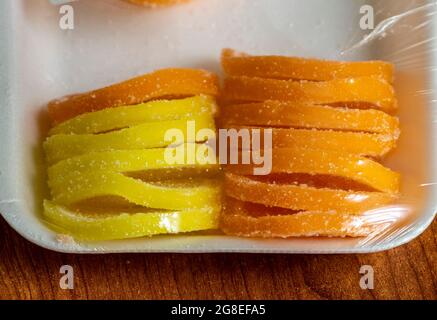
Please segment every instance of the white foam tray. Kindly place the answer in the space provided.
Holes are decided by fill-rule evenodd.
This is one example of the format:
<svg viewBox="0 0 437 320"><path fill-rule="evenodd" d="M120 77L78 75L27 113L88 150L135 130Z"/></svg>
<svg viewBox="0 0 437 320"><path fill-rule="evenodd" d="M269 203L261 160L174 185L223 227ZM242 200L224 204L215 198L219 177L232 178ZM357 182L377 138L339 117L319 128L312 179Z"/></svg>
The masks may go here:
<svg viewBox="0 0 437 320"><path fill-rule="evenodd" d="M428 54L435 43L431 41L437 33L426 28L430 25L414 15L400 22L399 31L389 32L387 36L342 57L338 54L346 47L361 39L365 32L358 28L359 8L365 1L336 0L196 0L188 4L165 9L149 10L132 6L116 0L82 0L72 3L75 15L75 30L64 31L59 28L59 8L44 0L1 0L0 8L0 211L8 223L25 238L43 247L57 251L80 253L137 252L269 252L298 253L343 253L379 251L394 247L409 241L421 233L431 222L436 212L437 186L433 183L437 181L437 124L435 94L430 88L437 88L436 78L430 66L437 64L437 57ZM220 72L219 55L223 47L230 47L256 54L277 54L338 59L387 59L400 63L396 86L401 104L402 137L398 149L387 161L392 168L401 172L404 178L404 204L414 203L412 225L396 236L365 246L353 239L315 239L255 240L216 235L161 236L147 239L82 244L58 242L55 234L40 221L41 202L46 193L43 158L41 144L48 122L44 112L45 104L55 97L99 87L160 68L169 67L200 67ZM422 5L424 1L385 1L375 3L378 19L402 12L412 7Z"/></svg>

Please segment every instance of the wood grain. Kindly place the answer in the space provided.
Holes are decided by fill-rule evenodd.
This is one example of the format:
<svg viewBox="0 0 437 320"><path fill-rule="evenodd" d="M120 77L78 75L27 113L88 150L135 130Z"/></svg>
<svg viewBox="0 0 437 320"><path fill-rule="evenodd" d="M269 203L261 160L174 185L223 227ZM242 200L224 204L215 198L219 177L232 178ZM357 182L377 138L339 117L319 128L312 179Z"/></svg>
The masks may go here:
<svg viewBox="0 0 437 320"><path fill-rule="evenodd" d="M421 237L406 245L386 252L366 255L266 255L244 254L197 254L193 255L171 254L126 254L89 256L59 254L42 249L24 240L0 218L0 298L7 299L433 299L437 299L437 249L436 242L437 220ZM373 266L375 273L375 290L362 290L359 285L359 268L365 264ZM66 264L73 266L75 278L75 290L62 290L59 286L60 273L59 268Z"/></svg>

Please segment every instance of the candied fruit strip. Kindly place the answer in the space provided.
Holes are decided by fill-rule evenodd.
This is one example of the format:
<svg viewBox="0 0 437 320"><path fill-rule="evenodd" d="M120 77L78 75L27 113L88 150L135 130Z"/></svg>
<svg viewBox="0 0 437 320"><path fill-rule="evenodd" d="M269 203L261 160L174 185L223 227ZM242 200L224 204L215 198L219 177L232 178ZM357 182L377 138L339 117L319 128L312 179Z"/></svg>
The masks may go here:
<svg viewBox="0 0 437 320"><path fill-rule="evenodd" d="M143 149L139 150L117 150L101 152L92 152L79 156L63 160L48 168L48 175L49 179L66 177L71 172L83 170L104 170L125 173L138 172L163 169L176 170L186 167L197 168L210 171L219 169L213 150L209 148L208 152L201 152L208 146L193 144L184 144L179 146L168 148ZM187 157L188 152L194 152L196 155L192 160Z"/></svg>
<svg viewBox="0 0 437 320"><path fill-rule="evenodd" d="M328 188L315 188L304 185L286 184L268 183L252 179L248 177L227 173L225 175L224 189L227 196L241 201L261 204L270 207L276 207L294 210L315 211L332 211L341 213L346 212L352 214L357 214L389 204L396 199L393 195L379 192L367 192L336 190Z"/></svg>
<svg viewBox="0 0 437 320"><path fill-rule="evenodd" d="M292 147L325 150L332 150L364 156L381 157L385 155L390 151L395 148L396 142L391 136L387 135L370 134L350 132L341 132L329 130L316 130L294 129L285 129L275 128L273 131L273 148L283 148Z"/></svg>
<svg viewBox="0 0 437 320"><path fill-rule="evenodd" d="M271 151L271 173L305 173L313 175L330 175L345 178L362 184L379 191L391 193L398 193L400 186L400 177L398 173L394 172L375 161L364 157L330 150L315 150L299 148L277 148L269 151ZM230 164L226 166L230 172L245 175L254 175L255 169L261 166L254 163L245 164ZM268 167L269 155L263 154L265 151L253 151L252 155L249 150L241 150L243 158L260 160L264 159L263 167Z"/></svg>
<svg viewBox="0 0 437 320"><path fill-rule="evenodd" d="M393 64L387 62L379 61L345 62L282 56L252 56L229 49L224 49L222 53L222 65L226 74L232 76L245 76L267 78L319 81L326 81L345 78L376 76L383 79L389 83L393 83L394 73L394 68Z"/></svg>
<svg viewBox="0 0 437 320"><path fill-rule="evenodd" d="M171 234L204 230L217 229L220 211L219 207L211 207L200 209L191 209L179 211L162 211L138 213L125 213L105 215L85 215L47 200L44 203L44 217L46 221L78 240L91 241L112 240L134 238L164 234Z"/></svg>
<svg viewBox="0 0 437 320"><path fill-rule="evenodd" d="M54 177L48 181L54 202L63 205L71 205L82 201L99 197L110 196L121 197L133 204L151 208L176 210L188 208L201 208L206 207L213 203L217 203L220 190L218 185L212 181L204 180L197 183L193 180L183 185L176 184L163 184L146 182L141 180L132 178L116 172L95 170L93 171L82 171L72 172L63 177Z"/></svg>
<svg viewBox="0 0 437 320"><path fill-rule="evenodd" d="M399 119L389 115L381 111L372 109L365 110L341 108L303 103L272 101L264 101L266 102L249 104L231 105L222 107L220 111L220 120L224 126L239 125L258 126L283 127L330 129L337 130L389 134L397 138L399 135Z"/></svg>
<svg viewBox="0 0 437 320"><path fill-rule="evenodd" d="M117 131L95 135L93 134L74 135L60 134L49 137L44 144L47 160L50 166L62 160L88 153L115 150L126 150L165 147L174 144L180 144L186 142L202 142L206 140L205 137L196 137L200 130L205 129L215 130L214 118L210 115L201 115L194 118L141 124L133 127L124 129ZM166 139L166 133L171 132L168 130L179 130L183 135L185 141L171 141ZM190 126L194 127L196 133L193 137L189 134Z"/></svg>
<svg viewBox="0 0 437 320"><path fill-rule="evenodd" d="M300 81L253 78L243 76L239 77L230 77L225 79L222 98L224 102L260 102L268 100L281 100L297 102L307 102L316 104L353 103L364 103L369 104L384 111L391 112L397 109L397 101L395 96L393 87L386 81L375 77L365 77L333 80L324 82L318 82Z"/></svg>
<svg viewBox="0 0 437 320"><path fill-rule="evenodd" d="M352 215L345 213L323 212L303 212L286 215L268 215L273 210L270 208L265 208L265 215L254 217L250 214L251 207L247 203L243 203L239 201L232 201L225 204L225 207L220 217L220 228L225 234L243 237L276 238L301 237L321 236L338 237L364 237L382 231L389 227L393 223L384 219L379 221L370 215Z"/></svg>
<svg viewBox="0 0 437 320"><path fill-rule="evenodd" d="M174 100L158 100L132 106L126 106L104 109L99 111L86 113L66 121L53 128L48 135L65 134L91 134L102 133L150 122L167 121L193 117L200 114L214 114L217 108L213 97L201 95L184 99Z"/></svg>
<svg viewBox="0 0 437 320"><path fill-rule="evenodd" d="M125 0L134 4L145 6L153 7L166 6L182 3L190 1L191 0Z"/></svg>
<svg viewBox="0 0 437 320"><path fill-rule="evenodd" d="M364 156L381 157L385 155L390 151L395 148L396 144L395 140L391 137L386 135L371 134L348 132L296 129L279 129L273 129L273 148L282 148L293 147L326 150L332 150Z"/></svg>
<svg viewBox="0 0 437 320"><path fill-rule="evenodd" d="M156 99L170 97L187 97L202 94L213 96L217 96L218 92L218 79L214 74L203 70L189 69L164 69L100 89L85 93L72 95L52 101L48 105L48 110L53 123L57 124L84 113L96 111L103 109L141 103Z"/></svg>
<svg viewBox="0 0 437 320"><path fill-rule="evenodd" d="M323 150L332 150L364 156L378 157L382 157L396 147L396 140L390 135L373 134L353 132L342 132L329 130L303 129L294 129L272 128L272 148L286 148L290 147L297 148L304 148ZM264 142L265 128L232 126L225 129L234 129L238 131L245 130L249 132L251 139L260 136L260 143L251 145L252 150L263 148ZM243 149L243 147L240 143L239 147Z"/></svg>

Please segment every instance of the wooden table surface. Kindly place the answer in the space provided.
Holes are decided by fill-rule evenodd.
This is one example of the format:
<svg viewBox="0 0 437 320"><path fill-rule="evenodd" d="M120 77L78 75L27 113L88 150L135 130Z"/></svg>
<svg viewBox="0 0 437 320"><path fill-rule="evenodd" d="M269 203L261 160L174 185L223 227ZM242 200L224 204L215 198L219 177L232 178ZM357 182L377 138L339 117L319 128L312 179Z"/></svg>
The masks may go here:
<svg viewBox="0 0 437 320"><path fill-rule="evenodd" d="M420 237L407 245L382 253L363 255L275 255L241 254L199 254L193 255L171 254L149 254L85 255L68 255L51 252L33 245L20 237L0 217L0 298L7 299L437 299L437 248L436 243L437 221ZM362 290L359 285L359 270L361 265L371 265L374 269L374 290ZM59 285L60 275L59 270L62 265L71 265L74 269L74 290L62 290Z"/></svg>

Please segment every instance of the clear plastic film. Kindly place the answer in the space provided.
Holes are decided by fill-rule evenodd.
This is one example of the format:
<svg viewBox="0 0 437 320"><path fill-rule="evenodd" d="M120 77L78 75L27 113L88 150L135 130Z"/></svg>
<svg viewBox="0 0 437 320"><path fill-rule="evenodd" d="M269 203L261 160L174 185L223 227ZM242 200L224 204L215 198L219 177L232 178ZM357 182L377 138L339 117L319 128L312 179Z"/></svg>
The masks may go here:
<svg viewBox="0 0 437 320"><path fill-rule="evenodd" d="M397 147L383 162L400 173L402 178L400 198L390 206L380 208L366 213L372 221L379 222L392 221L382 230L374 233L358 242L358 246L365 248L381 248L400 245L420 234L434 219L437 209L436 200L436 151L434 147L436 134L436 118L437 102L436 88L437 44L436 40L437 32L436 16L437 12L437 1L375 1L373 5L375 16L375 28L361 40L352 42L340 53L346 57L356 51L371 50L372 58L392 62L395 66L395 88L399 104L398 116L400 120L401 135Z"/></svg>
<svg viewBox="0 0 437 320"><path fill-rule="evenodd" d="M360 6L359 29L330 60L377 60L394 64L393 74L384 66L371 65L363 66L349 64L339 65L279 57L263 55L249 57L246 53L225 51L221 59L226 75L224 90L223 124L228 128L237 125L255 128L273 128L273 172L265 177L248 177L250 166L232 165L228 167L225 179L225 191L227 195L222 226L226 233L244 236L265 238L311 236L357 237L354 247L364 250L369 249L376 250L401 244L421 233L432 221L436 213L435 192L435 149L432 145L435 136L436 96L436 25L437 1L377 1ZM348 103L348 90L354 91L352 96L362 101L367 101L366 93L375 94L379 89L369 87L360 92L354 88L334 83L339 78L353 78L353 85L367 73L391 84L394 74L393 89L398 108L382 108L377 99L372 102L371 109L379 109L389 116L400 119L400 137L395 136L396 144L386 155L370 156L388 170L392 169L400 175L399 189L380 193L374 184L370 193L366 187L339 181L339 177L351 180L364 178L367 174L377 179L383 179L384 173L366 169L365 158L352 160L360 168L346 178L345 173L350 173L343 155L327 156L327 150L354 153L345 142L328 135L333 132L367 131L365 127L357 128L361 120L348 118L345 114L335 116L336 121L341 119L351 127L340 125L334 128L327 110L311 110L301 105L299 95L321 104L331 104L337 100L342 101L334 107L346 106L348 112L364 113L370 110L356 109ZM349 136L348 141L355 146L365 147L365 141L355 141ZM295 151L285 148L291 146L307 146L308 150ZM311 128L313 137L303 134L302 128ZM333 112L340 112L338 108L331 108ZM373 115L375 122L383 123ZM293 113L284 116L288 109ZM314 91L310 86L319 86ZM366 86L360 83L356 88ZM318 112L321 118L316 122ZM316 82L297 82L297 80Z"/></svg>
<svg viewBox="0 0 437 320"><path fill-rule="evenodd" d="M0 123L6 130L0 141L6 147L0 158L0 212L12 226L32 241L52 249L75 252L152 251L217 251L327 253L373 252L395 247L416 238L433 221L437 208L437 1L413 0L331 0L286 1L282 0L75 0L36 1L15 1L2 6L14 19L2 19L8 32L6 59L11 65L5 72L10 80L6 87L4 119ZM169 166L163 158L170 144L160 138L169 129L187 129L192 121L201 129L257 129L261 135L272 129L271 164L267 174L254 174L256 165L229 164L230 155L216 154L223 163L212 165L198 162ZM275 56L270 62L241 65L224 62L226 56L244 58L246 54L252 57ZM266 157L262 138L248 156L246 147L238 147L239 158ZM62 228L63 223L78 234L74 247L55 239L57 234L70 233ZM206 137L179 140L179 149L205 145ZM59 7L65 5L74 9L74 20L62 20ZM29 34L16 27L15 21L25 21L34 32ZM43 42L29 58L27 43ZM328 59L332 64L314 60L301 66L301 59ZM120 87L106 87L125 80ZM67 96L81 92L91 92L85 95ZM167 236L148 238L159 233Z"/></svg>
<svg viewBox="0 0 437 320"><path fill-rule="evenodd" d="M375 210L371 219L384 221L393 220L385 229L359 241L359 245L365 247L384 247L403 243L421 233L432 221L436 213L435 192L435 150L432 146L435 140L436 91L436 42L437 26L435 22L435 17L437 13L437 2L431 1L408 2L403 4L395 1L375 2L375 15L377 23L375 29L362 40L344 50L343 54L347 56L351 52L365 48L370 47L376 58L394 63L396 70L396 78L395 87L399 102L399 110L398 115L400 120L402 133L397 148L386 160L388 165L396 168L402 175L401 196L392 206Z"/></svg>

